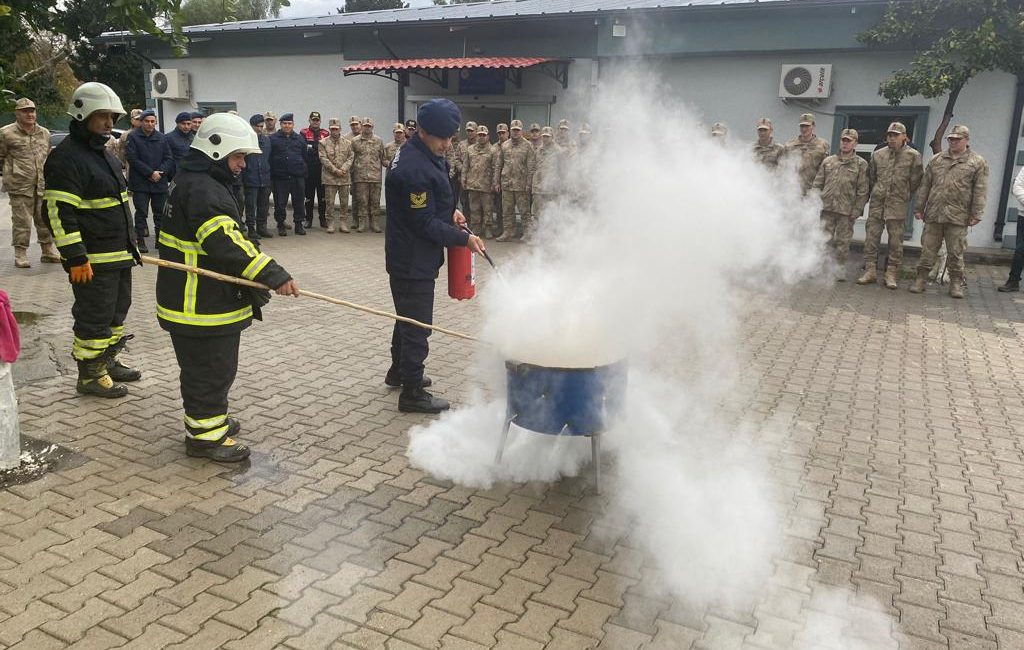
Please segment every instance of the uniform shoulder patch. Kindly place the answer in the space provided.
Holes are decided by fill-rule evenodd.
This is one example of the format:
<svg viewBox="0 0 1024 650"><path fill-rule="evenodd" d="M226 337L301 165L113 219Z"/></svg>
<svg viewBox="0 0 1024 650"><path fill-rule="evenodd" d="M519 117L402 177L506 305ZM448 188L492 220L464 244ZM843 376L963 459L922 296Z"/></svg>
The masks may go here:
<svg viewBox="0 0 1024 650"><path fill-rule="evenodd" d="M414 209L421 209L427 207L428 195L425 190L424 192L416 192L410 193L410 207Z"/></svg>

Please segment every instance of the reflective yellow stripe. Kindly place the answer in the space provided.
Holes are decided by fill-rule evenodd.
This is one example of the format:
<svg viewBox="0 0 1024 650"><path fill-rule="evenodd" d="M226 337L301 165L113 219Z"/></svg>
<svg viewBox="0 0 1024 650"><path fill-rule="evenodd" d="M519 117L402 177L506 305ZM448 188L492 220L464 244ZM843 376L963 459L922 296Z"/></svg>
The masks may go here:
<svg viewBox="0 0 1024 650"><path fill-rule="evenodd" d="M170 322L187 325L204 326L212 326L232 324L252 317L252 309L250 305L236 311L218 314L197 314L171 310L158 305L157 310L158 317Z"/></svg>
<svg viewBox="0 0 1024 650"><path fill-rule="evenodd" d="M200 255L207 255L198 242L179 239L163 231L161 231L159 237L159 242L164 245L184 253L192 253Z"/></svg>
<svg viewBox="0 0 1024 650"><path fill-rule="evenodd" d="M78 337L74 337L73 342L73 358L80 360L89 360L97 358L102 355L109 346L110 342L108 339L82 339Z"/></svg>
<svg viewBox="0 0 1024 650"><path fill-rule="evenodd" d="M81 197L67 192L48 189L44 191L43 198L46 201L61 201L69 204L75 207L79 207L82 201Z"/></svg>
<svg viewBox="0 0 1024 650"><path fill-rule="evenodd" d="M184 420L186 425L193 428L204 429L221 426L226 422L227 414L215 416L209 418L199 419L195 419L185 415Z"/></svg>
<svg viewBox="0 0 1024 650"><path fill-rule="evenodd" d="M250 262L250 263L242 272L242 277L247 279L254 280L261 270L270 262L272 258L265 254L261 253Z"/></svg>
<svg viewBox="0 0 1024 650"><path fill-rule="evenodd" d="M98 264L125 261L134 261L132 255L126 251L114 251L116 252L100 253L88 253L87 256L89 262Z"/></svg>
<svg viewBox="0 0 1024 650"><path fill-rule="evenodd" d="M235 224L235 227L229 229L225 228L226 233L237 246L242 249L245 253L251 257L255 257L259 255L259 252L251 242L245 238Z"/></svg>
<svg viewBox="0 0 1024 650"><path fill-rule="evenodd" d="M219 439L225 435L228 429L228 425L224 425L215 429L191 436L192 438L202 440L210 440L214 441Z"/></svg>
<svg viewBox="0 0 1024 650"><path fill-rule="evenodd" d="M120 339L122 335L124 330L124 326L111 326L111 332L112 334L109 340L109 344L112 346L116 344Z"/></svg>
<svg viewBox="0 0 1024 650"><path fill-rule="evenodd" d="M122 192L119 197L103 197L96 199L81 199L78 207L85 209L100 209L118 206L128 201L129 198L127 192Z"/></svg>
<svg viewBox="0 0 1024 650"><path fill-rule="evenodd" d="M76 232L69 234L65 234L55 237L55 242L56 246L61 247L72 244L82 242L82 237L80 232Z"/></svg>
<svg viewBox="0 0 1024 650"><path fill-rule="evenodd" d="M197 239L200 244L213 232L218 228L223 228L227 231L236 227L236 222L230 217L226 215L219 215L213 217L202 224L196 234Z"/></svg>
<svg viewBox="0 0 1024 650"><path fill-rule="evenodd" d="M183 305L183 313L187 315L196 315L197 286L199 278L197 274L189 272L186 276ZM198 262L196 253L185 252L185 264L189 266L197 266Z"/></svg>
<svg viewBox="0 0 1024 650"><path fill-rule="evenodd" d="M73 233L70 235L65 231L59 217L59 212L57 206L57 198L46 197L47 213L48 219L52 230L55 236L56 246L62 246L61 241L63 239L77 234L80 242L81 238L80 233ZM43 195L48 194L52 191L48 190ZM77 206L77 201L71 204Z"/></svg>

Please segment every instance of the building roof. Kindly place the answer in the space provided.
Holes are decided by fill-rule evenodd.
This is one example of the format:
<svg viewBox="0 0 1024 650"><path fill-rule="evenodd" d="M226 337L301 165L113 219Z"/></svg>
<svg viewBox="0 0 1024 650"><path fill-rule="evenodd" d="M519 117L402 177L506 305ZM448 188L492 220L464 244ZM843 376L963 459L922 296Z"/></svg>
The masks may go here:
<svg viewBox="0 0 1024 650"><path fill-rule="evenodd" d="M490 69L512 68L514 69L527 68L544 63L558 61L559 59L540 57L467 57L463 58L398 59L372 60L357 64L349 65L344 68L345 72L396 70L485 68Z"/></svg>
<svg viewBox="0 0 1024 650"><path fill-rule="evenodd" d="M638 11L705 9L747 5L799 5L803 6L883 3L889 0L497 0L490 2L482 2L348 13L296 18L282 18L191 26L183 28L185 33L262 31L272 29L300 29L356 26L409 25L552 16L585 16ZM108 33L103 36L113 36L120 33Z"/></svg>

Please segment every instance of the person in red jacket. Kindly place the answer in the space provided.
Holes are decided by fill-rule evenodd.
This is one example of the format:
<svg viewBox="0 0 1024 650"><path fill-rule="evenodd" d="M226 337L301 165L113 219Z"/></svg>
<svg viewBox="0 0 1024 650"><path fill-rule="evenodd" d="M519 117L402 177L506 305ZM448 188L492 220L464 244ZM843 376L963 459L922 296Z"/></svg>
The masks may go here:
<svg viewBox="0 0 1024 650"><path fill-rule="evenodd" d="M319 142L331 136L328 130L320 128L321 116L319 112L313 110L309 117L310 125L301 130L300 134L306 141L306 159L308 171L305 187L305 206L306 228L311 227L312 219L314 198L316 198L320 227L326 228L325 188L321 178L322 167L319 157Z"/></svg>

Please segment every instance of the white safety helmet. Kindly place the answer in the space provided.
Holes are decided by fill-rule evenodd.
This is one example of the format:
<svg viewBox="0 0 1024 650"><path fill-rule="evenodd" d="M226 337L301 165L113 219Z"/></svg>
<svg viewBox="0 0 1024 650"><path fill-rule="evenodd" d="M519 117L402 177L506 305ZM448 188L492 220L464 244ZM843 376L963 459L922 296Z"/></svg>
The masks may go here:
<svg viewBox="0 0 1024 650"><path fill-rule="evenodd" d="M227 113L215 113L204 120L194 138L190 147L200 151L213 160L220 160L235 152L254 153L261 153L257 135L248 122L240 116Z"/></svg>
<svg viewBox="0 0 1024 650"><path fill-rule="evenodd" d="M71 103L67 112L75 121L84 121L95 111L104 110L113 112L115 120L126 114L120 99L111 88L101 82L86 82L77 87L72 96Z"/></svg>

